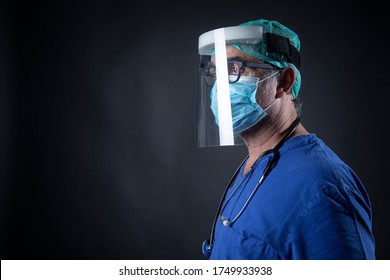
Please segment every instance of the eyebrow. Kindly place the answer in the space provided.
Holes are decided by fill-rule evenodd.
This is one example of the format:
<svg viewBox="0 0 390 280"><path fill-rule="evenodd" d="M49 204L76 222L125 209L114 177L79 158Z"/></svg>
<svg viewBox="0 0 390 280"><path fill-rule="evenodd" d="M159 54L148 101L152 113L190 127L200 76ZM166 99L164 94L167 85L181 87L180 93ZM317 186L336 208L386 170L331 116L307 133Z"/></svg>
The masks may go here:
<svg viewBox="0 0 390 280"><path fill-rule="evenodd" d="M237 56L234 57L231 57L226 60L230 61L234 61L245 62L249 62L241 57Z"/></svg>

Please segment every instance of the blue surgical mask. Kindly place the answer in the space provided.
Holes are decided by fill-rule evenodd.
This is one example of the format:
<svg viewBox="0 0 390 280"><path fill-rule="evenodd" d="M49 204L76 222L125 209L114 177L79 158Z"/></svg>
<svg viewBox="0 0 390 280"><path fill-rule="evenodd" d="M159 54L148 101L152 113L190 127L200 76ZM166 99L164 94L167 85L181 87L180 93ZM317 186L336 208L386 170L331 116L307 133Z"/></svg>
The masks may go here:
<svg viewBox="0 0 390 280"><path fill-rule="evenodd" d="M259 83L268 79L277 73L277 72L261 80L256 77L241 76L237 82L229 84L232 117L233 133L236 134L243 132L257 123L264 118L267 114L265 111L274 104L276 100L264 109L260 107L256 101L256 94ZM218 107L216 83L215 82L210 94L211 102L210 107L214 115L217 125L219 124L218 115Z"/></svg>

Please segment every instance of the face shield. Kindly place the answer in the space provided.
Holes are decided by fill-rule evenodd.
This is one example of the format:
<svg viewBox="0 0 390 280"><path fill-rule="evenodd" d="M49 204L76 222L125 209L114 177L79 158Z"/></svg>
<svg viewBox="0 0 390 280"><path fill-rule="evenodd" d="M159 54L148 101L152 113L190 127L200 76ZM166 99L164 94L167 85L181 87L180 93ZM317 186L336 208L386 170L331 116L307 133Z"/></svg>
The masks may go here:
<svg viewBox="0 0 390 280"><path fill-rule="evenodd" d="M259 44L263 38L263 30L262 26L236 26L232 27L222 28L203 33L199 38L199 85L198 108L198 147L223 146L237 145L243 143L240 137L240 133L257 123L264 116L265 112L258 105L255 98L258 85L259 79L255 77L248 77L241 75L242 71L242 67L255 67L267 69L275 69L275 67L266 63L255 63L229 60L227 56L226 46L233 44Z"/></svg>

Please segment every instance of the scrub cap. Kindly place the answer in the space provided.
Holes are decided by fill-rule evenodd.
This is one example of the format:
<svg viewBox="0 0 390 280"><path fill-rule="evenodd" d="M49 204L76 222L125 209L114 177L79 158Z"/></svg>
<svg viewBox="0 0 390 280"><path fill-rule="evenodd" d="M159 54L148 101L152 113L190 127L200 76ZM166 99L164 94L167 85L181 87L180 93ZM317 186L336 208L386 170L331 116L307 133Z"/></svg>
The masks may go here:
<svg viewBox="0 0 390 280"><path fill-rule="evenodd" d="M278 53L267 52L267 41L266 39L257 44L233 43L232 46L249 55L258 58L267 62L275 66L280 68L291 67L295 70L296 76L292 89L292 94L294 99L296 99L298 95L299 90L301 86L301 77L300 72L296 66L292 63L287 61L285 57L284 57ZM242 26L252 26L250 25L262 26L264 33L268 33L266 32L283 36L289 39L290 42L299 52L300 48L300 41L297 34L288 28L276 21L270 21L263 19L258 19L260 20L250 21L239 25Z"/></svg>

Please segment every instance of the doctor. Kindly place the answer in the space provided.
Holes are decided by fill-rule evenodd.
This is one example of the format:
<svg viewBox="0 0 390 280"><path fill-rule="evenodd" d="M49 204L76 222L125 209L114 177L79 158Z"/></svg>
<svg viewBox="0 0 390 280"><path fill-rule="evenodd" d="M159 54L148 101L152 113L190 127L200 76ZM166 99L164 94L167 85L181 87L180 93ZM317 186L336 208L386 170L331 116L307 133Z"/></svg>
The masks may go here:
<svg viewBox="0 0 390 280"><path fill-rule="evenodd" d="M203 243L203 252L207 259L375 259L375 249L372 225L370 200L361 180L325 143L314 134L308 132L300 122L300 105L298 95L301 83L300 69L300 42L298 36L291 30L278 22L260 19L231 27L221 28L204 33L199 37L200 71L200 91L198 113L198 145L202 147L245 144L249 153L229 183L218 207L210 238Z"/></svg>

